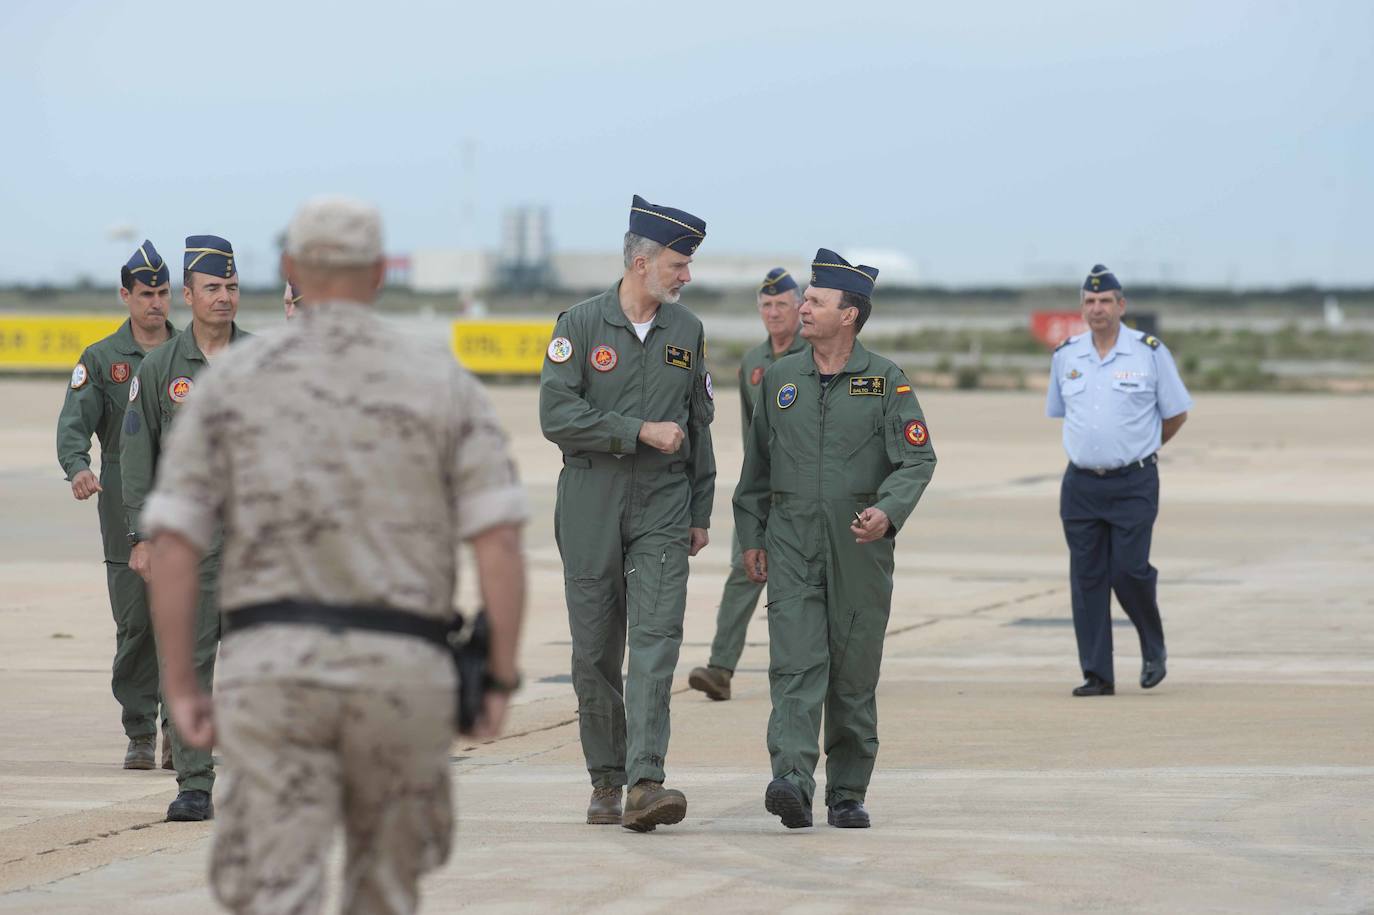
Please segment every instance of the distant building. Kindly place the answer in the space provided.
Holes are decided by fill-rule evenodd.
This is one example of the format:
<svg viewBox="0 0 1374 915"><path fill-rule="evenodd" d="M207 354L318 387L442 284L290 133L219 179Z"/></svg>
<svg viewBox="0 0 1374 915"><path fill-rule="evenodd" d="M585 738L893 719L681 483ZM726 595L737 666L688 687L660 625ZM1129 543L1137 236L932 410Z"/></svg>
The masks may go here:
<svg viewBox="0 0 1374 915"><path fill-rule="evenodd" d="M539 291L591 291L605 289L623 273L623 260L620 251L555 251L547 207L527 206L509 209L504 215L501 247L495 252L470 249L439 248L417 249L408 256L409 287L424 293L474 293L485 290ZM769 270L780 265L791 271L805 287L812 251L752 255L721 253L708 249L692 264L693 282L698 288L730 291L754 288ZM913 259L897 251L856 248L841 248L848 260L880 268L879 285L912 286L919 280Z"/></svg>

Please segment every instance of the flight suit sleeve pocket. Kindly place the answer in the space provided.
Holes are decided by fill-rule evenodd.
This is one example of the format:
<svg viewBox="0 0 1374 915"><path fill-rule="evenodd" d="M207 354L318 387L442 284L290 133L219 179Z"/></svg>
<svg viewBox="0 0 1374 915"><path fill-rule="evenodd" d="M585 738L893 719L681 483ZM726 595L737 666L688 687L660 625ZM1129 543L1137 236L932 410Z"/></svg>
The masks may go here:
<svg viewBox="0 0 1374 915"><path fill-rule="evenodd" d="M708 372L693 378L693 386L691 398L691 424L698 426L710 425L713 421L715 412L713 383Z"/></svg>

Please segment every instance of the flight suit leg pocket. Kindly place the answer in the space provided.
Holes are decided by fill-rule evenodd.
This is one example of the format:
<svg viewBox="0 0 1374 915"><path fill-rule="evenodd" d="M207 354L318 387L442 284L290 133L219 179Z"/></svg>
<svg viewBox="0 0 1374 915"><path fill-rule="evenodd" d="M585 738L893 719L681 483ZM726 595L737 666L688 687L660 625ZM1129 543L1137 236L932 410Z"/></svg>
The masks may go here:
<svg viewBox="0 0 1374 915"><path fill-rule="evenodd" d="M636 552L627 556L625 567L625 583L630 629L657 638L681 639L688 572L687 550L675 545L653 552Z"/></svg>

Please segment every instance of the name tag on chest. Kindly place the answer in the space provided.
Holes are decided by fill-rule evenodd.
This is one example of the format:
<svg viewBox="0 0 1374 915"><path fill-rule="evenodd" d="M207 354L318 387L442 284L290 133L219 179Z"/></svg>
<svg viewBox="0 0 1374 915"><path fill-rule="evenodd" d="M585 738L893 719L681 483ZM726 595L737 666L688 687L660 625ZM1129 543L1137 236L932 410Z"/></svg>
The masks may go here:
<svg viewBox="0 0 1374 915"><path fill-rule="evenodd" d="M884 396L886 378L882 376L862 376L850 378L849 395L854 396L863 395Z"/></svg>
<svg viewBox="0 0 1374 915"><path fill-rule="evenodd" d="M693 353L689 350L669 344L665 346L665 363L677 367L690 370L692 366Z"/></svg>

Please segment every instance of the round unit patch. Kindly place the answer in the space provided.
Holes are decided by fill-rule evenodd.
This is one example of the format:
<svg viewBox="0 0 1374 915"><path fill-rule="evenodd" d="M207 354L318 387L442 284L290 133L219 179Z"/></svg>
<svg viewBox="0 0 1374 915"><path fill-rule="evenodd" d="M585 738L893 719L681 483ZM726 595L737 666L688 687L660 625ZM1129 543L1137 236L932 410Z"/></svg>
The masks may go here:
<svg viewBox="0 0 1374 915"><path fill-rule="evenodd" d="M89 376L86 368L83 363L78 363L74 368L72 372L70 385L73 390L81 389L88 380Z"/></svg>
<svg viewBox="0 0 1374 915"><path fill-rule="evenodd" d="M550 361L559 364L565 363L573 356L573 347L570 340L565 337L555 337L548 345L547 355Z"/></svg>
<svg viewBox="0 0 1374 915"><path fill-rule="evenodd" d="M764 373L764 367L756 367L751 371L750 384L756 386L761 383Z"/></svg>
<svg viewBox="0 0 1374 915"><path fill-rule="evenodd" d="M186 376L178 376L168 385L168 396L174 403L179 404L184 403L189 395L193 387L193 382L191 378Z"/></svg>
<svg viewBox="0 0 1374 915"><path fill-rule="evenodd" d="M926 425L921 420L912 420L904 427L904 436L908 443L917 447L924 446L928 441L929 437Z"/></svg>
<svg viewBox="0 0 1374 915"><path fill-rule="evenodd" d="M618 355L614 349L607 345L598 345L590 355L590 362L597 371L608 372L612 370L618 362Z"/></svg>
<svg viewBox="0 0 1374 915"><path fill-rule="evenodd" d="M139 377L135 376L130 384L129 393L129 402L132 403L137 399L140 389Z"/></svg>
<svg viewBox="0 0 1374 915"><path fill-rule="evenodd" d="M790 382L783 385L779 390L776 398L777 406L781 409L787 409L796 402L798 391L797 386Z"/></svg>
<svg viewBox="0 0 1374 915"><path fill-rule="evenodd" d="M712 378L709 372L706 372L704 376L704 387L707 398L712 401L714 400L714 394Z"/></svg>

